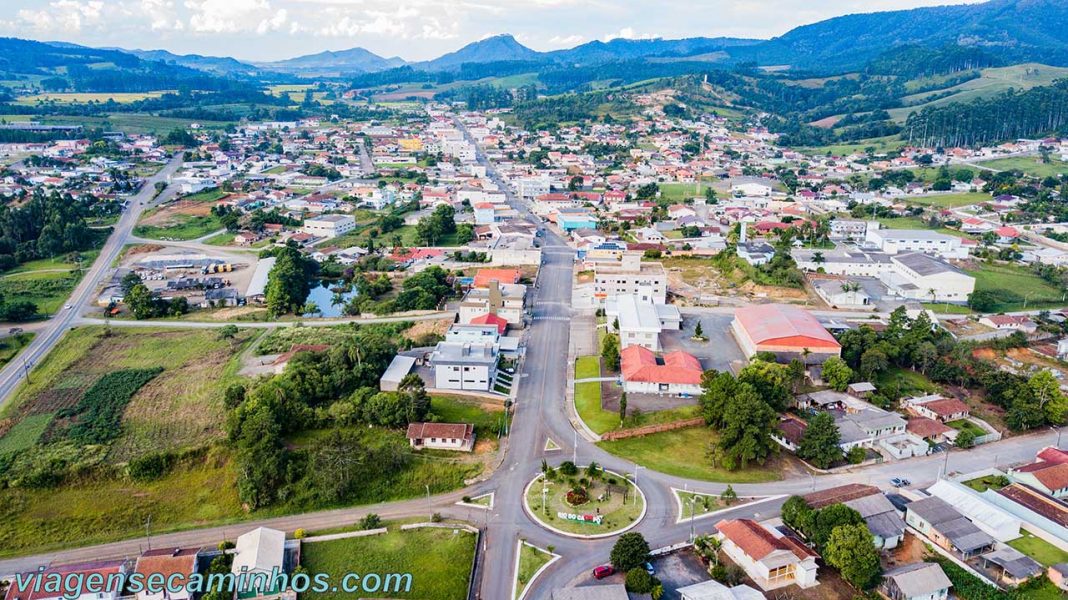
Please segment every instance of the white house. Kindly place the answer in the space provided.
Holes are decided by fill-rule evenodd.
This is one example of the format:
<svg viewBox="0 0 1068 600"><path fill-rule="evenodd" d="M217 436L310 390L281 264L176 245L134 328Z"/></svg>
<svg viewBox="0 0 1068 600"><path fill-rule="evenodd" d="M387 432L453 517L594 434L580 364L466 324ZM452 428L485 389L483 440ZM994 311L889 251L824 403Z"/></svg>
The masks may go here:
<svg viewBox="0 0 1068 600"><path fill-rule="evenodd" d="M330 214L306 219L302 228L303 232L316 237L325 238L333 238L347 233L355 228L355 219L350 215Z"/></svg>
<svg viewBox="0 0 1068 600"><path fill-rule="evenodd" d="M430 362L434 369L435 377L435 385L436 389L451 390L491 391L496 378L498 358L498 350L492 343L439 342L430 356Z"/></svg>
<svg viewBox="0 0 1068 600"><path fill-rule="evenodd" d="M430 423L414 422L409 424L406 435L413 449L434 449L473 452L475 440L474 426L470 424L457 423Z"/></svg>
<svg viewBox="0 0 1068 600"><path fill-rule="evenodd" d="M722 542L722 549L764 592L791 585L807 588L817 585L817 555L797 539L769 529L750 519L721 520L716 524L717 536Z"/></svg>

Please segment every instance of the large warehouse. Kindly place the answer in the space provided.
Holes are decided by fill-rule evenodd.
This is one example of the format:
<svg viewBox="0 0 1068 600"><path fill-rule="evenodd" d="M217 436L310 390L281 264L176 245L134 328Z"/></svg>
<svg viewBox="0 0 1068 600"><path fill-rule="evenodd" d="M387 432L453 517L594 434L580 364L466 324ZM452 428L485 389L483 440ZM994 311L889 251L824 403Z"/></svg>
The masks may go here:
<svg viewBox="0 0 1068 600"><path fill-rule="evenodd" d="M788 305L769 304L749 306L736 310L732 331L746 357L751 357L760 352L773 352L780 361L785 362L800 357L809 364L819 364L832 356L840 356L841 346L833 336L808 312L797 307Z"/></svg>

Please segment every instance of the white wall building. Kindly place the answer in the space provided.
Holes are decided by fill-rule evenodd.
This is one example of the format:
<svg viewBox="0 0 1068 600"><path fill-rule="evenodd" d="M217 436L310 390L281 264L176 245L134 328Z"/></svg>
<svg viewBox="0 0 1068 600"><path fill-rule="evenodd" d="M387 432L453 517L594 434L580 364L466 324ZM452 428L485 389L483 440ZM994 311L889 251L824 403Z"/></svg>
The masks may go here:
<svg viewBox="0 0 1068 600"><path fill-rule="evenodd" d="M303 232L316 237L325 238L333 238L347 233L355 228L355 219L350 215L330 214L306 219L302 228Z"/></svg>

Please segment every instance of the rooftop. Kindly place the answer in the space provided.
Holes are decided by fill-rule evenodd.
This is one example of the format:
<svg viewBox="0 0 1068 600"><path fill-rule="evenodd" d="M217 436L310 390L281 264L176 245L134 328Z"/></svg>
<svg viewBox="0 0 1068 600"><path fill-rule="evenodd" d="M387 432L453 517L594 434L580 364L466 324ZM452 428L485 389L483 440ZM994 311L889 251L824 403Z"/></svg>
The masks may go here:
<svg viewBox="0 0 1068 600"><path fill-rule="evenodd" d="M836 349L841 347L834 337L807 311L790 305L767 304L743 307L735 310L735 317L754 343L785 345L812 348Z"/></svg>

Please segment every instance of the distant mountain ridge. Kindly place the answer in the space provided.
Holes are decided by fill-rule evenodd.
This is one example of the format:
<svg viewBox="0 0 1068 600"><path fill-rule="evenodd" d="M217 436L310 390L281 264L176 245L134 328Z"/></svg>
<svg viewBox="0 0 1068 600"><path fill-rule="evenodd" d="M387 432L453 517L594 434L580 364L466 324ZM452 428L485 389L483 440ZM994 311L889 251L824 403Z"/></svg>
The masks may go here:
<svg viewBox="0 0 1068 600"><path fill-rule="evenodd" d="M385 58L363 48L323 52L279 61L250 63L231 58L175 54L161 50L122 50L143 60L164 63L225 77L273 73L304 77L340 77L383 71L406 65L421 71L451 71L465 64L508 63L532 63L532 70L544 66L587 66L613 62L680 59L727 64L750 62L760 65L783 65L813 71L840 71L862 67L870 61L904 46L931 48L955 45L985 49L1007 61L1068 65L1068 0L991 0L985 3L943 6L841 16L798 27L781 36L768 40L699 37L671 40L665 39L592 41L571 48L545 52L536 51L520 43L510 34L495 35L469 44L432 60L408 62L398 57Z"/></svg>

